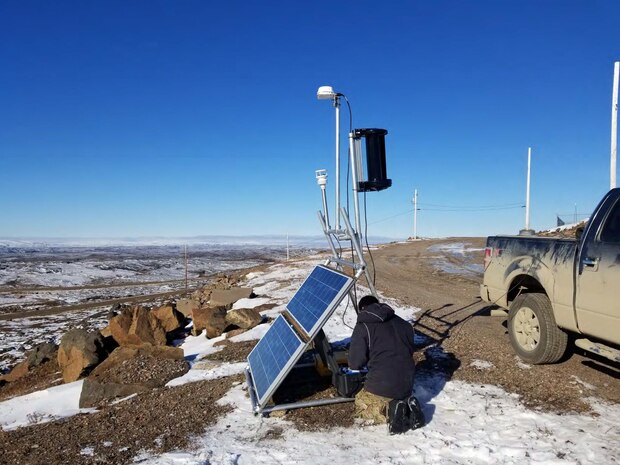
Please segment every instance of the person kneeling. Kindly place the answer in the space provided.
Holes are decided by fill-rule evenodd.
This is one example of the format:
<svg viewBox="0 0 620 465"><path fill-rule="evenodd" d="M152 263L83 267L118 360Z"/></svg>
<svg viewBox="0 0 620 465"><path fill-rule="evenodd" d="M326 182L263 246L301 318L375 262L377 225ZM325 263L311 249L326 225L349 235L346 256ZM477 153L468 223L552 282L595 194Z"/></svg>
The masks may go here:
<svg viewBox="0 0 620 465"><path fill-rule="evenodd" d="M396 315L389 305L380 302L372 294L362 298L358 305L358 319L352 335L348 358L349 367L355 371L367 367L368 371L364 387L355 397L355 415L367 424L390 423L390 432L401 432L397 426L392 423L406 421L398 418L388 418L388 412L399 412L399 405L404 405L406 409L418 409L417 415L421 415L418 402L412 396L415 366L413 358L414 348L414 333L412 325ZM418 419L416 424L412 424L404 430L421 426ZM410 415L410 411L404 415Z"/></svg>

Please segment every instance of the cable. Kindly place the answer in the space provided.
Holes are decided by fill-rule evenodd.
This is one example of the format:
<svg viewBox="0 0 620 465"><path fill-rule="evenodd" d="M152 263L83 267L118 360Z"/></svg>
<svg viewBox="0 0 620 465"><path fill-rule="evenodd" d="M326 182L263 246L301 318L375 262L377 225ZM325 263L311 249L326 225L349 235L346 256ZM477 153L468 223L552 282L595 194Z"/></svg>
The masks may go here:
<svg viewBox="0 0 620 465"><path fill-rule="evenodd" d="M351 298L349 294L349 299L347 300L347 304L344 311L343 311L341 320L342 320L343 325L352 330L354 329L354 328L350 326L345 322L345 318L346 312L348 309L350 301L351 303Z"/></svg>
<svg viewBox="0 0 620 465"><path fill-rule="evenodd" d="M489 211L506 210L520 208L524 208L524 206L520 206L506 207L499 207L484 209L473 210L469 209L462 208L448 209L422 208L418 207L418 211L426 211L449 212L474 212L481 211L479 212ZM383 218L369 223L371 225L379 223L401 216L412 213L414 210L412 208L407 210L388 217Z"/></svg>
<svg viewBox="0 0 620 465"><path fill-rule="evenodd" d="M423 205L435 207L458 208L485 208L506 207L521 206L523 202L516 202L504 204L490 205L471 205L467 206L449 205L438 204L428 203L422 202L417 205Z"/></svg>
<svg viewBox="0 0 620 465"><path fill-rule="evenodd" d="M350 104L346 95L340 93L336 95L343 97L344 98L348 108L349 114L349 132L352 132L353 128L352 123L352 112Z"/></svg>
<svg viewBox="0 0 620 465"><path fill-rule="evenodd" d="M505 210L526 208L523 204L518 206L504 207L492 207L482 208L478 207L474 208L466 207L441 208L419 208L420 211L427 211L460 212L477 212L492 211Z"/></svg>
<svg viewBox="0 0 620 465"><path fill-rule="evenodd" d="M371 225L392 219L403 215L412 213L414 211L413 209L409 209L409 210L393 215L389 217L384 218L380 220L379 220L369 223Z"/></svg>

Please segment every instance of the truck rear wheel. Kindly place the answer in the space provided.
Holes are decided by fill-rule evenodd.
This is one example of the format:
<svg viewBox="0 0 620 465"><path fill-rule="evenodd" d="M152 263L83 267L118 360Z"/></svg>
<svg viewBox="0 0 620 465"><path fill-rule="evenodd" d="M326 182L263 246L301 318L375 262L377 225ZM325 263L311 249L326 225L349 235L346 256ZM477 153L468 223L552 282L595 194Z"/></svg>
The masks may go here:
<svg viewBox="0 0 620 465"><path fill-rule="evenodd" d="M520 358L526 362L533 364L548 364L557 362L565 353L568 340L567 334L558 327L555 321L550 300L546 295L539 293L526 293L518 296L510 306L508 321L508 327L511 344Z"/></svg>

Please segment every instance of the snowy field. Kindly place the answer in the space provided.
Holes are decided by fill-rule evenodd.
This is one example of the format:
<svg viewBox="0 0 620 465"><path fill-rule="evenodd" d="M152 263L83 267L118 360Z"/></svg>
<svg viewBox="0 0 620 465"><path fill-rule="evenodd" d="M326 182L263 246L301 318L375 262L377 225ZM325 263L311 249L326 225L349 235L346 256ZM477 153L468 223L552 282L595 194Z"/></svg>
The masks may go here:
<svg viewBox="0 0 620 465"><path fill-rule="evenodd" d="M184 246L157 239L138 242L129 240L102 240L98 242L73 240L38 242L22 240L0 240L0 314L10 314L45 309L53 310L67 305L94 304L98 302L181 290L185 287ZM106 314L112 305L108 305L53 315L0 320L0 374L23 357L24 353L38 343L51 341L57 343L64 332L73 327L92 329L102 328L106 323ZM264 238L211 238L209 242L192 241L188 247L188 277L195 280L212 274L250 267L286 257L286 249L279 244L270 244ZM292 257L308 254L313 251L313 240L290 240Z"/></svg>
<svg viewBox="0 0 620 465"><path fill-rule="evenodd" d="M238 383L218 402L231 405L232 410L193 441L192 448L155 456L146 451L137 457L135 462L162 465L217 464L326 464L343 463L366 464L419 464L426 463L449 464L612 464L620 461L620 406L604 403L594 398L589 399L595 414L554 414L526 408L515 395L491 385L474 385L459 381L449 381L440 373L421 372L417 375L415 392L422 404L428 423L424 428L398 436L389 436L385 426L337 428L319 432L298 431L293 424L283 419L254 416L244 383ZM75 383L0 403L0 425L6 430L25 424L76 414L79 391ZM272 316L280 312L319 258L300 263L274 265L264 272L250 274L246 282L262 298L278 305L263 314ZM199 336L187 338L181 346L192 361L192 368L187 374L169 383L170 388L183 383L228 376L243 372L245 363L222 363L204 360L203 356L222 349L213 345L223 338L209 340ZM326 332L331 341L349 338L355 318L353 309L342 303L326 326ZM261 325L230 340L237 341L259 338L267 331L267 325ZM415 319L417 310L387 299L401 317ZM427 357L441 358L443 353L440 346L428 349ZM493 365L483 359L473 362L477 369L492 369ZM107 445L103 443L88 445L89 454L97 455L97 450ZM281 436L273 438L266 433L275 429L283 431Z"/></svg>

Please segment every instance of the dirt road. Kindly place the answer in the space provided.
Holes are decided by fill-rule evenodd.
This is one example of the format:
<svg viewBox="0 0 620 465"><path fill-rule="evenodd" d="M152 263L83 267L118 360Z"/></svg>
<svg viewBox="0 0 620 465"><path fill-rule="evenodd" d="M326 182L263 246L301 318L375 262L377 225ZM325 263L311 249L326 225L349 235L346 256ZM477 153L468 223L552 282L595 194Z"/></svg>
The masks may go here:
<svg viewBox="0 0 620 465"><path fill-rule="evenodd" d="M380 292L422 309L422 313L416 324L416 331L429 337L425 346L438 341L446 352L454 356L449 367L438 367L454 371L453 378L479 383L495 384L520 395L526 404L556 411L582 411L590 409L584 398L595 395L611 402L620 402L620 367L609 362L571 351L563 362L555 365L533 366L522 364L510 346L504 318L490 316L490 307L478 297L482 274L470 269L483 261L484 238L456 238L391 244L373 252L377 271L376 282ZM477 250L465 255L458 250L461 243ZM420 363L424 363L424 356L420 354ZM491 367L480 361L493 363Z"/></svg>

